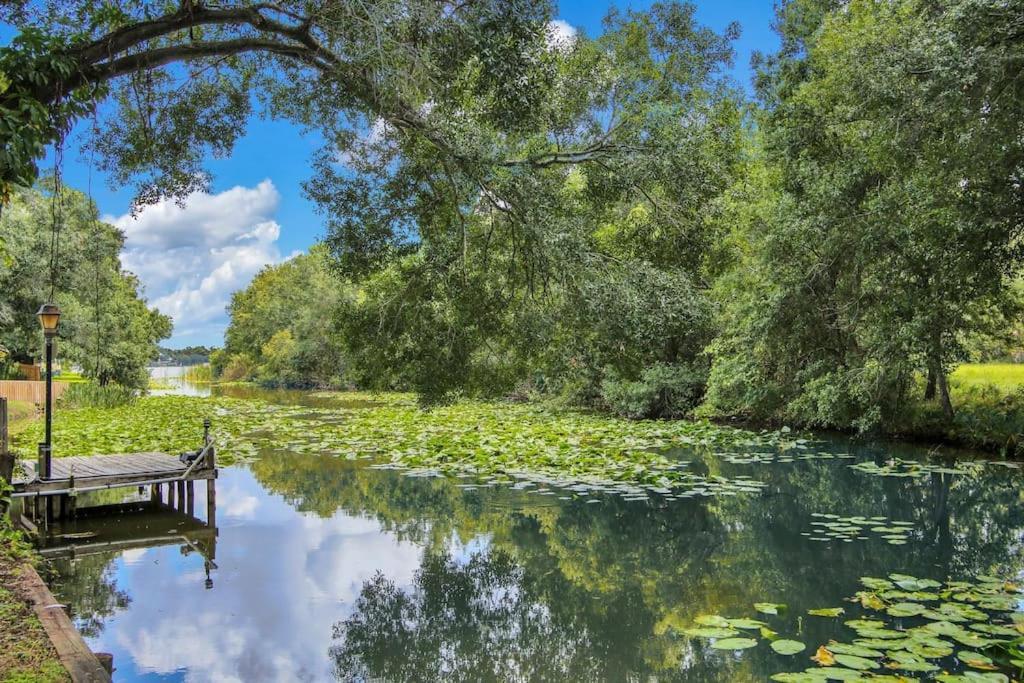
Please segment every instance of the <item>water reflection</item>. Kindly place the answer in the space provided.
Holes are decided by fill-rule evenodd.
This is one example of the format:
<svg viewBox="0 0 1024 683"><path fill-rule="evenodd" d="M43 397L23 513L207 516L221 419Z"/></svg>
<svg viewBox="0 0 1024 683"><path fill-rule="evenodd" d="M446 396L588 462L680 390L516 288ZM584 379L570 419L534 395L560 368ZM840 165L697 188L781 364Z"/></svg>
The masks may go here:
<svg viewBox="0 0 1024 683"><path fill-rule="evenodd" d="M700 466L724 476L753 475L769 484L763 494L680 501L628 501L610 497L597 504L501 487L463 488L466 480L409 477L332 457L267 452L248 469L228 468L218 485L217 571L212 591L202 587L202 559L176 545L110 551L86 562L55 561L60 597L70 603L96 649L114 652L122 681L157 676L198 680L642 680L718 681L757 680L795 665L764 646L736 655L711 650L679 633L700 613L753 617L753 601L787 602L789 611L771 621L773 629L811 643L841 636L839 621L796 618L808 609L837 606L856 590L858 577L896 572L940 578L985 572L1019 572L1024 565L1021 542L1024 519L1018 472L992 468L972 477L933 473L921 478L880 478L853 471L841 459L739 466L710 455ZM814 542L807 535L815 513L874 516L914 522L906 546L890 545L883 540ZM858 458L890 457L892 450L864 449Z"/></svg>
<svg viewBox="0 0 1024 683"><path fill-rule="evenodd" d="M190 368L185 366L155 366L149 368L149 373L156 387L149 390L149 394L154 396L167 395L178 395L203 397L211 395L211 386L207 384L199 384L188 381L184 376Z"/></svg>

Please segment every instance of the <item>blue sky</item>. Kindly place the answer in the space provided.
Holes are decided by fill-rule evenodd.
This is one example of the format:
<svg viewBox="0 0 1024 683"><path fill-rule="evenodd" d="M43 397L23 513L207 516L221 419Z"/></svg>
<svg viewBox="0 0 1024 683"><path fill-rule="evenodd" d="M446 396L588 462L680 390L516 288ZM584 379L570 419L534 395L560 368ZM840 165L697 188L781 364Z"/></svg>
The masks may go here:
<svg viewBox="0 0 1024 683"><path fill-rule="evenodd" d="M132 188L111 188L100 172L90 169L74 146L65 153L64 179L69 185L85 190L91 176L92 194L103 216L126 231L129 243L123 256L124 266L141 276L149 301L175 318L175 334L166 344L175 348L191 344L219 345L228 319L224 311L232 291L245 286L260 267L306 249L324 235L324 225L310 201L303 197L300 185L309 175L308 160L318 145L289 123L254 118L229 159L208 159L207 167L214 175L212 196L194 199L182 211L172 204L146 209L138 219L128 216ZM696 1L699 22L721 31L732 21L739 21L743 33L735 45L736 57L731 76L744 88L750 89L750 56L754 50L773 51L779 43L771 28L773 0ZM610 6L644 10L651 2L588 2L584 0L560 1L557 17L591 37L601 33L601 21ZM0 41L6 44L12 33L0 26Z"/></svg>

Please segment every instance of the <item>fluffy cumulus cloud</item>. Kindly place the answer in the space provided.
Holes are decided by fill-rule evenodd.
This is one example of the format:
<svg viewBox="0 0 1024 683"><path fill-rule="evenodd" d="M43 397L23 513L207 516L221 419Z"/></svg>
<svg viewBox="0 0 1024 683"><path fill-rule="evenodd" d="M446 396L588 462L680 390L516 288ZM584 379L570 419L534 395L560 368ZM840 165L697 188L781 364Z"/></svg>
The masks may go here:
<svg viewBox="0 0 1024 683"><path fill-rule="evenodd" d="M225 309L233 292L247 285L261 267L282 261L277 242L281 227L274 219L280 200L279 192L268 178L254 187L237 186L217 194L195 193L180 206L172 201L164 201L145 208L137 215L109 216L103 218L125 232L126 241L122 259L125 268L139 275L151 304L175 320L174 338L184 343L218 343L227 321Z"/></svg>

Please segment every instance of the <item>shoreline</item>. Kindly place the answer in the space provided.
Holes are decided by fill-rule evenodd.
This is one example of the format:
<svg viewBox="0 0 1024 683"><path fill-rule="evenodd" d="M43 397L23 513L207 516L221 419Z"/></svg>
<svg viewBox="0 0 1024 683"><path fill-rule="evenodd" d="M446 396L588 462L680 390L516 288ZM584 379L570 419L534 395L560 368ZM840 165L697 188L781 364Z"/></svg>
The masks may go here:
<svg viewBox="0 0 1024 683"><path fill-rule="evenodd" d="M74 683L110 683L111 676L88 646L68 616L63 605L59 604L35 568L32 561L34 551L23 548L23 541L10 536L8 542L0 544L0 639L4 646L4 651L0 657L0 663L13 680L28 680L44 682L70 681ZM6 531L9 536L16 532Z"/></svg>

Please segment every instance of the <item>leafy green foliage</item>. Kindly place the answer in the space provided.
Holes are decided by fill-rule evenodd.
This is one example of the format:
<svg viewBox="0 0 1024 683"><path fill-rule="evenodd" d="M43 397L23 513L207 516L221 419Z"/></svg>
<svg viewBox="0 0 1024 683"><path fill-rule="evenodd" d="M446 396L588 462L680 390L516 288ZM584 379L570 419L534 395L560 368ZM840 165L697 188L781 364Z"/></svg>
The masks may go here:
<svg viewBox="0 0 1024 683"><path fill-rule="evenodd" d="M210 358L215 375L231 381L255 379L268 384L287 386L326 387L339 385L346 370L338 329L341 307L349 295L348 290L330 275L325 249L317 245L307 254L296 256L282 264L264 268L245 289L233 294L230 307L231 321L226 333L225 347Z"/></svg>
<svg viewBox="0 0 1024 683"><path fill-rule="evenodd" d="M719 413L795 421L822 427L890 430L900 423L919 374L930 377L923 399L936 402L947 425L954 413L946 378L952 366L967 357L966 338L1006 330L1019 311L1013 283L1019 264L1019 192L1015 187L1022 151L1014 103L1022 85L993 65L1022 60L1020 44L994 38L1012 32L1020 19L999 3L965 0L933 8L916 0L889 3L792 0L779 10L784 49L761 65L758 89L766 108L760 114L750 177L760 198L749 204L750 181L741 182L730 194L724 213L740 249L716 286L723 309L709 389L709 405Z"/></svg>
<svg viewBox="0 0 1024 683"><path fill-rule="evenodd" d="M85 375L101 384L116 383L126 387L145 388L148 382L147 364L157 356L157 342L170 335L172 325L169 317L149 308L140 293L141 285L135 276L122 270L119 257L124 238L114 227L99 221L96 208L82 193L64 187L59 198L61 219L52 274L54 295L62 311L57 348L60 360L80 365ZM54 208L45 183L38 189L18 189L0 218L0 244L6 257L0 261L0 340L12 359L25 362L41 358L43 343L36 311L50 297L51 275L50 263Z"/></svg>
<svg viewBox="0 0 1024 683"><path fill-rule="evenodd" d="M358 279L362 294L344 314L345 340L359 386L414 388L431 401L453 396L540 392L563 397L569 402L648 416L676 416L688 412L701 398L707 363L698 357L711 336L711 308L702 271L706 253L715 240L710 204L733 180L740 150L740 115L735 96L719 76L730 57L734 27L721 36L697 24L689 4L657 4L648 12L610 13L602 36L547 48L541 60L552 76L532 83L545 93L534 117L510 130L485 109L476 109L470 80L457 104L439 99L429 111L474 145L482 163L469 178L434 149L407 139L385 124L375 136L349 141L342 151L353 174L335 167L336 156L323 159L306 190L331 212L327 242L343 273Z"/></svg>

